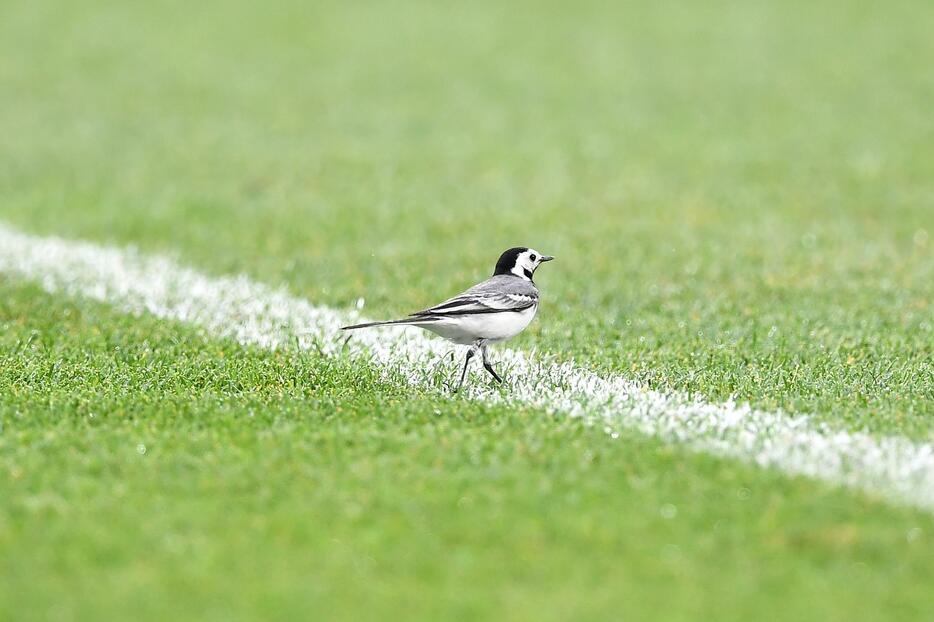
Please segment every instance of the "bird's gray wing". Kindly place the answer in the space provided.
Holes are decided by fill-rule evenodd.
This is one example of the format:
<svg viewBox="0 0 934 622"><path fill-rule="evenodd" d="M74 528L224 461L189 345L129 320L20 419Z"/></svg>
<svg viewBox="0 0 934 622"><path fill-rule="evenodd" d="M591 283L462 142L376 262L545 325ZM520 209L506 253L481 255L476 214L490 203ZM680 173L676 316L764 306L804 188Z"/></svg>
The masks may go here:
<svg viewBox="0 0 934 622"><path fill-rule="evenodd" d="M538 304L539 298L538 290L532 284L516 277L501 275L487 280L458 295L430 308L411 314L416 317L450 317L476 314L526 310Z"/></svg>

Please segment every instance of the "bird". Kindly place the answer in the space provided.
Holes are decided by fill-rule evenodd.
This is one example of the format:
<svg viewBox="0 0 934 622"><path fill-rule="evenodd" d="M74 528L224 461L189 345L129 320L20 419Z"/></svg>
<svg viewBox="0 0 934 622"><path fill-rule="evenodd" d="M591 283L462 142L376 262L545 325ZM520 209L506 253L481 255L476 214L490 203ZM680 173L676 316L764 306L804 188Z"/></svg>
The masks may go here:
<svg viewBox="0 0 934 622"><path fill-rule="evenodd" d="M461 293L434 306L412 313L403 319L369 322L342 327L343 332L382 326L413 326L430 331L456 344L469 346L455 394L462 388L471 361L478 353L482 356L483 367L497 382L502 383L503 379L493 368L488 355L488 345L505 341L519 334L531 323L539 307L540 292L533 280L535 272L542 264L554 260L553 256L543 254L529 247L513 247L503 252L496 263L492 276Z"/></svg>

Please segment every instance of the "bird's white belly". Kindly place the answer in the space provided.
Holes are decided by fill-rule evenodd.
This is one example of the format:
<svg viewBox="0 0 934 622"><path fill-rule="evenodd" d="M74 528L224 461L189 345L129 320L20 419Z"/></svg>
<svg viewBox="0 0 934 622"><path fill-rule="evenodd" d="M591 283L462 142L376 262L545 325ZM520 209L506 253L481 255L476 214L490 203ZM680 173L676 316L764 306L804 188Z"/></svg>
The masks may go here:
<svg viewBox="0 0 934 622"><path fill-rule="evenodd" d="M454 342L463 345L470 345L481 339L490 342L495 342L510 339L524 330L531 322L537 312L537 304L522 311L513 312L483 313L445 319L434 323L420 326Z"/></svg>

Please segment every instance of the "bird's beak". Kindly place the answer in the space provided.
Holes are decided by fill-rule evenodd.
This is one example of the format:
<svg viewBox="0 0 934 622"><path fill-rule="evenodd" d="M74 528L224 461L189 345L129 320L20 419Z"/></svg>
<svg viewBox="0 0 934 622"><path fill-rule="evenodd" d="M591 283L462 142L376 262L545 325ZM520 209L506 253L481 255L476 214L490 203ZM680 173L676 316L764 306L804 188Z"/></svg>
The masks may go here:
<svg viewBox="0 0 934 622"><path fill-rule="evenodd" d="M540 262L542 262L542 263L554 260L555 258L554 256L544 255L540 257Z"/></svg>

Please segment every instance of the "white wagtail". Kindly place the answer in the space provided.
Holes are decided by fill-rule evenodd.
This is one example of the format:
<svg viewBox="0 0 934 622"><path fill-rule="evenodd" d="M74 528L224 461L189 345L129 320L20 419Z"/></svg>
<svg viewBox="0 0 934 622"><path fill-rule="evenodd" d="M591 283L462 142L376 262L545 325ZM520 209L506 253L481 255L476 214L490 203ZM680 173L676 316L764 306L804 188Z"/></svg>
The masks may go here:
<svg viewBox="0 0 934 622"><path fill-rule="evenodd" d="M403 319L366 323L343 327L342 331L389 325L410 325L429 330L456 344L470 346L455 393L463 386L470 360L480 351L484 368L501 384L502 379L489 362L487 351L488 344L504 341L514 337L526 328L535 316L539 303L539 292L533 281L534 272L541 264L555 258L526 247L516 247L503 252L496 265L493 276L458 295L430 308L413 313Z"/></svg>

